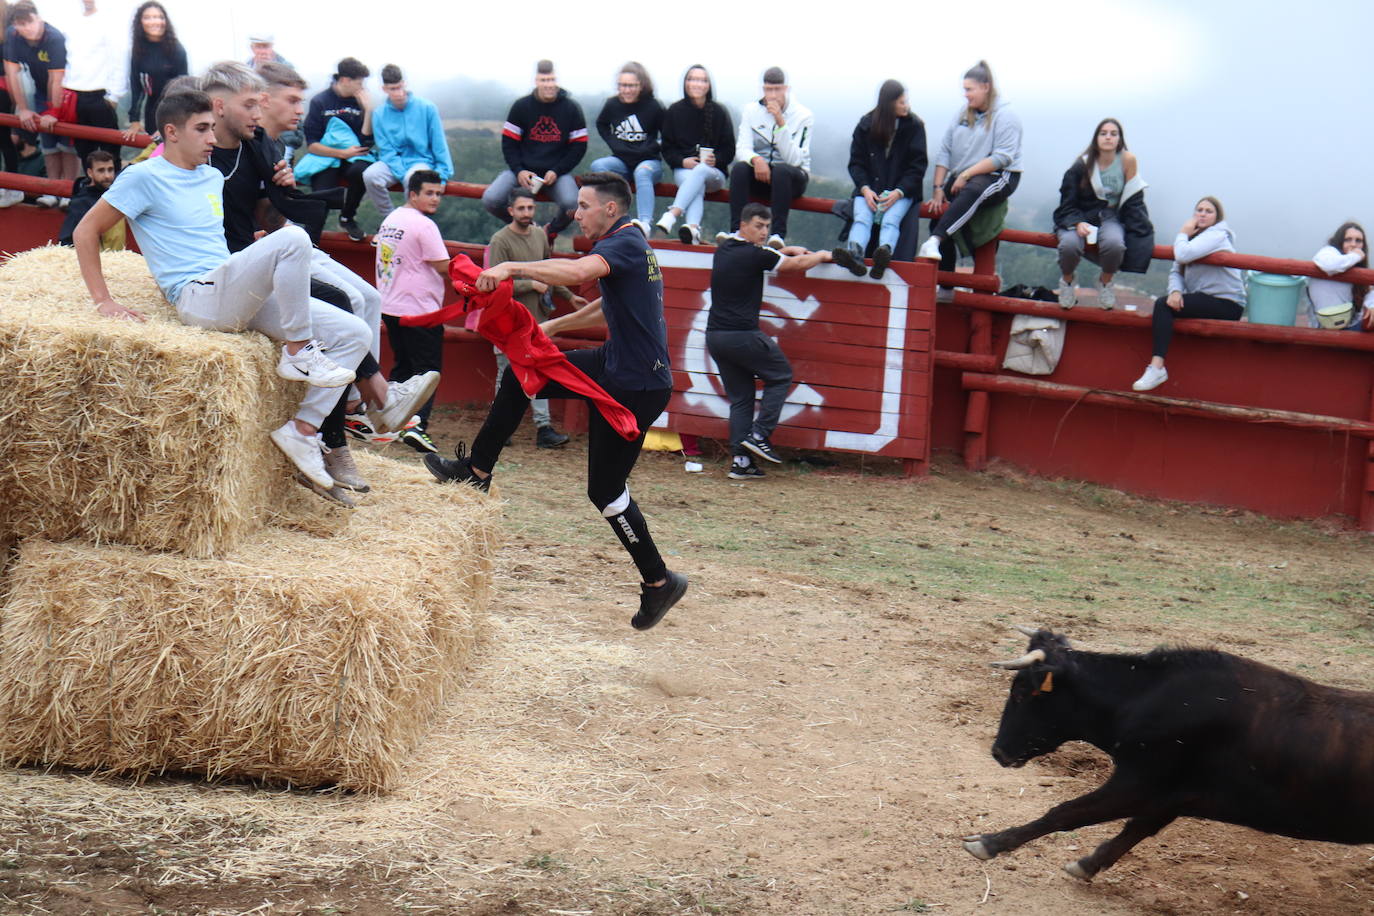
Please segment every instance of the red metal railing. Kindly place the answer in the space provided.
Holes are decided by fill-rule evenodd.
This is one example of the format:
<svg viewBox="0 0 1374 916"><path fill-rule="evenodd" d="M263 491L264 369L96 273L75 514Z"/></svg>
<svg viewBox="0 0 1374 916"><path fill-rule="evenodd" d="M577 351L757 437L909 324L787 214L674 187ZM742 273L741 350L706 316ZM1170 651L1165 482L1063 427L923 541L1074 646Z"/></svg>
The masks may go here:
<svg viewBox="0 0 1374 916"><path fill-rule="evenodd" d="M1262 423L1353 435L1368 441L1368 465L1359 476L1362 488L1360 527L1374 531L1374 398L1369 405L1369 422L1304 413L1071 386L996 375L998 362L993 350L993 314L1027 314L1098 325L1145 328L1151 323L1147 316L1092 309L1063 310L1057 306L997 296L1001 284L995 270L997 242L975 252L973 273L940 273L940 284L959 287L953 305L969 309L968 351L934 350L935 366L962 370L960 380L967 397L963 426L965 463L977 470L986 465L990 394L1013 394L1032 398L1092 403L1138 411ZM1176 331L1194 336L1293 344L1366 352L1374 351L1374 334L1341 333L1324 330L1190 319L1177 322ZM1199 261L1203 263L1295 276L1326 277L1311 261L1219 252ZM71 195L70 183L0 172L0 185L33 194ZM60 123L50 131L60 135L144 147L152 139L143 134L130 144L120 132ZM997 240L1052 248L1058 245L1054 234L1008 229ZM456 181L447 183L446 195L479 200L487 186ZM835 202L826 198L802 197L793 201L793 209L807 212L830 213ZM1353 269L1331 279L1374 286L1374 269ZM1172 246L1158 245L1152 253L1156 260L1173 260ZM672 196L677 188L662 183L655 188L659 196ZM0 114L0 126L18 127L17 117ZM728 202L728 194L717 192L706 195L709 200ZM330 234L331 243L345 245L345 237ZM928 204L922 204L921 216L932 217Z"/></svg>

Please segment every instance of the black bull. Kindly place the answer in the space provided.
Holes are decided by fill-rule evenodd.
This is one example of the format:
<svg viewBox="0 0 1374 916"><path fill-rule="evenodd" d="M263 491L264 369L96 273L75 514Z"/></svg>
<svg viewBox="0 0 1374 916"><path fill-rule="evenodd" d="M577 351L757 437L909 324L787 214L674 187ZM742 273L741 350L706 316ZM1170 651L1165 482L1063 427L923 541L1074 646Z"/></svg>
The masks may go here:
<svg viewBox="0 0 1374 916"><path fill-rule="evenodd" d="M1126 818L1122 831L1065 869L1085 881L1111 865L1135 845L1180 817L1212 819L1296 838L1355 844L1374 841L1374 694L1331 688L1225 652L1161 648L1146 654L1107 654L1074 650L1068 640L1048 631L1022 630L1031 635L1028 653L1019 660L994 664L1016 671L991 754L1003 766L1017 767L1074 739L1088 742L1113 757L1112 776L1096 790L1056 806L1026 825L965 838L964 847L979 859L988 859L1050 833Z"/></svg>

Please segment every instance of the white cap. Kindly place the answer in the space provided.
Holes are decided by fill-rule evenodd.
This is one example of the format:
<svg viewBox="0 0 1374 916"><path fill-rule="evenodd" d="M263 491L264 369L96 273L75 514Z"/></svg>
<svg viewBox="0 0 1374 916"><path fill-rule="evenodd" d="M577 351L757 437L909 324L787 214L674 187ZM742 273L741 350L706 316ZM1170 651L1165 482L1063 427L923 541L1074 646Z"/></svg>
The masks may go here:
<svg viewBox="0 0 1374 916"><path fill-rule="evenodd" d="M274 44L275 40L273 33L266 31L255 31L249 33L248 40L250 44Z"/></svg>

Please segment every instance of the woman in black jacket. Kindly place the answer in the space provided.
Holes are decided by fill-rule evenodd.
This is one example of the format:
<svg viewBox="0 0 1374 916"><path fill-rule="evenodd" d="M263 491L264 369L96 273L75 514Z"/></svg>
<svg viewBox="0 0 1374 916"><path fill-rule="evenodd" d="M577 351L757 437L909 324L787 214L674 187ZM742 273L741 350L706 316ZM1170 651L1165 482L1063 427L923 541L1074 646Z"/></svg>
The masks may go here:
<svg viewBox="0 0 1374 916"><path fill-rule="evenodd" d="M1112 283L1117 270L1142 273L1149 269L1154 243L1154 232L1144 200L1145 181L1139 176L1136 156L1128 151L1121 124L1111 117L1099 122L1090 145L1065 173L1061 185L1061 201L1054 213L1061 277L1058 289L1059 304L1067 309L1077 304L1076 270L1084 254L1101 268L1097 299L1104 309L1114 309L1117 300ZM1096 248L1095 254L1086 250L1090 245Z"/></svg>
<svg viewBox="0 0 1374 916"><path fill-rule="evenodd" d="M880 278L891 260L903 220L914 203L919 201L928 159L924 126L922 120L912 114L902 84L888 79L881 86L876 107L861 118L853 133L849 165L849 172L856 186L853 202L853 219L847 242L833 251L833 259L859 277L865 273L863 258L871 237L875 213L881 221L878 247L873 254L872 278Z"/></svg>
<svg viewBox="0 0 1374 916"><path fill-rule="evenodd" d="M139 6L133 17L129 80L131 90L129 104L129 125L125 133L126 140L132 141L156 115L156 108L168 83L173 79L188 74L187 55L162 4L156 0L148 0ZM154 134L159 129L152 125Z"/></svg>
<svg viewBox="0 0 1374 916"><path fill-rule="evenodd" d="M665 237L671 235L678 219L685 217L684 225L677 232L682 244L700 244L702 239L701 223L704 211L706 193L724 189L728 181L723 167L734 161L736 147L735 130L728 111L714 100L711 78L705 67L698 64L688 68L683 81L683 97L668 108L662 127L662 150L664 159L673 172L678 191L672 204L656 224L657 230Z"/></svg>

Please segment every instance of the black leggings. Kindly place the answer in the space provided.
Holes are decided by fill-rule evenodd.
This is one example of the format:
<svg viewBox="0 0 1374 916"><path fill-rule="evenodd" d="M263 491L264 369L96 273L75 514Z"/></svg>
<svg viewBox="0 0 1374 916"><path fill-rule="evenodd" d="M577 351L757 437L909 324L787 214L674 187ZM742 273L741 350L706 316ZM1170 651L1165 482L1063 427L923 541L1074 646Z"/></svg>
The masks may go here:
<svg viewBox="0 0 1374 916"><path fill-rule="evenodd" d="M323 191L341 186L342 182L347 181L346 195L340 213L340 219L351 219L355 216L363 197L365 190L362 174L371 163L364 162L342 161L339 166L325 169L313 177L311 187L313 191Z"/></svg>
<svg viewBox="0 0 1374 916"><path fill-rule="evenodd" d="M589 410L587 496L607 520L636 565L645 582L655 582L666 576L666 567L650 535L645 520L628 492L627 480L637 460L648 429L668 404L672 389L630 390L618 388L601 378L605 362L603 348L568 351L568 360L602 386L612 397L633 413L642 433L632 442L621 437L592 404ZM494 468L505 443L516 432L530 405L531 397L524 392L514 372L505 370L492 407L472 446L471 462L475 468L488 472ZM555 382L549 382L533 397L585 400L585 396L574 392Z"/></svg>
<svg viewBox="0 0 1374 916"><path fill-rule="evenodd" d="M1202 293L1183 293L1183 308L1176 312L1167 305L1167 297L1160 297L1155 302L1152 315L1153 337L1153 355L1162 358L1166 356L1173 333L1174 321L1179 318L1203 318L1235 321L1240 319L1244 308L1232 301Z"/></svg>
<svg viewBox="0 0 1374 916"><path fill-rule="evenodd" d="M76 122L80 125L118 130L118 121L114 109L106 99L104 90L77 91ZM76 152L81 162L79 174L83 174L86 167L86 157L92 152L98 149L107 151L113 156L117 171L121 162L122 145L118 144L81 139L73 140Z"/></svg>
<svg viewBox="0 0 1374 916"><path fill-rule="evenodd" d="M402 325L398 316L382 314L382 321L387 329L389 342L393 356L393 365L388 377L391 381L402 382L429 371L442 372L444 326L428 327L414 327ZM436 395L432 395L417 411L420 421L419 430L426 431Z"/></svg>
<svg viewBox="0 0 1374 916"><path fill-rule="evenodd" d="M958 250L954 236L967 230L967 226L978 210L998 204L1010 197L1019 184L1021 172L1000 171L975 176L965 183L957 195L951 193L954 175L946 179L945 191L949 204L944 213L931 224L930 234L940 236L940 270L952 271L957 264ZM971 252L974 248L971 238L965 235L966 246Z"/></svg>

